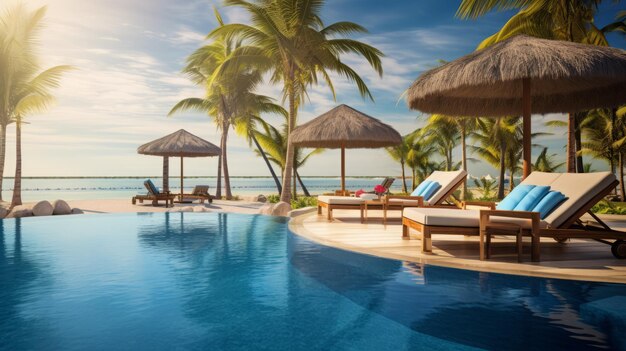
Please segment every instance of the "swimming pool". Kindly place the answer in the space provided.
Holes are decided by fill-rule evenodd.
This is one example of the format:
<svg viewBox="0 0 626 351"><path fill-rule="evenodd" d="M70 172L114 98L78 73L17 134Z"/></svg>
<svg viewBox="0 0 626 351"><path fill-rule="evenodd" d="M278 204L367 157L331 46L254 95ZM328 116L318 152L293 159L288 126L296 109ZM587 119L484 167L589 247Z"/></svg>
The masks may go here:
<svg viewBox="0 0 626 351"><path fill-rule="evenodd" d="M594 283L493 274L408 263L348 252L317 244L288 232L286 219L262 216L208 213L155 213L143 214L49 217L1 221L0 230L0 349L127 350L191 349L218 350L435 350L496 349L519 350L539 349L625 348L623 308L626 297L625 285Z"/></svg>

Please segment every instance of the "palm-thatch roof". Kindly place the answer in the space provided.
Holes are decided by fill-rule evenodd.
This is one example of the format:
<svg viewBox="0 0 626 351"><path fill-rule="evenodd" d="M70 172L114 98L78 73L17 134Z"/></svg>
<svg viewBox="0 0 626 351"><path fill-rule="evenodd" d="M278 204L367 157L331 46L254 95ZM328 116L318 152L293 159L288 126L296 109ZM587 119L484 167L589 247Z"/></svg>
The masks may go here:
<svg viewBox="0 0 626 351"><path fill-rule="evenodd" d="M626 50L561 41L541 39L520 35L475 52L424 73L409 88L407 101L410 107L423 112L465 116L497 116L522 114L522 79L530 77L532 113L574 112L603 107L613 107L626 103Z"/></svg>
<svg viewBox="0 0 626 351"><path fill-rule="evenodd" d="M294 129L291 135L291 139L294 145L304 147L327 148L376 148L396 145L401 143L402 137L394 128L373 117L369 116L346 105L342 104L312 120Z"/></svg>
<svg viewBox="0 0 626 351"><path fill-rule="evenodd" d="M178 131L140 146L136 151L140 154L173 157L195 157L218 156L221 152L220 148L213 144L201 138L190 133L183 129L178 130Z"/></svg>

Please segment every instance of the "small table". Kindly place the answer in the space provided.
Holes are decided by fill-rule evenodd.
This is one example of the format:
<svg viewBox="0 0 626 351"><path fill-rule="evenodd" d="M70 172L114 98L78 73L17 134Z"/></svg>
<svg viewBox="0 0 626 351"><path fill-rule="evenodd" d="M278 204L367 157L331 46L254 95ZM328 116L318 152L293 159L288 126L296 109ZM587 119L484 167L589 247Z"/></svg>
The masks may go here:
<svg viewBox="0 0 626 351"><path fill-rule="evenodd" d="M484 231L481 230L480 235L480 259L482 260L489 259L491 255L491 236L496 234L515 235L516 237L516 249L518 262L522 262L523 226L513 223L500 222L496 223L492 222L488 222L485 227Z"/></svg>
<svg viewBox="0 0 626 351"><path fill-rule="evenodd" d="M361 221L367 222L368 218L368 208L372 207L383 210L384 214L383 215L383 224L386 224L387 219L386 212L386 204L383 197L382 199L365 200L363 204L364 204L364 219Z"/></svg>

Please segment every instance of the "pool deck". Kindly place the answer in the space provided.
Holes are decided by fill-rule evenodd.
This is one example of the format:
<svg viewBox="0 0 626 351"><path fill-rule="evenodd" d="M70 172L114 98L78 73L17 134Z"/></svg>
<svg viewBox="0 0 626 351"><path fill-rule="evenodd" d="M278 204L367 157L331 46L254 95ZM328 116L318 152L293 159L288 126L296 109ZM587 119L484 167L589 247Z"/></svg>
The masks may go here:
<svg viewBox="0 0 626 351"><path fill-rule="evenodd" d="M478 238L459 235L433 235L433 254L421 254L421 242L416 231L411 231L411 240L403 240L399 214L393 214L387 225L383 225L380 211L370 211L368 223L361 224L358 211L350 211L334 210L335 219L329 223L325 216L318 216L315 212L298 216L290 221L290 229L297 234L322 244L342 249L388 258L427 264L480 271L577 280L620 283L626 283L626 261L614 258L608 245L590 240L571 240L564 244L560 244L548 238L542 238L541 247L541 262L530 262L530 243L525 241L524 262L517 263L514 238L499 236L492 242L492 258L487 261L479 261L479 253ZM626 230L626 216L605 215L600 217L615 229Z"/></svg>

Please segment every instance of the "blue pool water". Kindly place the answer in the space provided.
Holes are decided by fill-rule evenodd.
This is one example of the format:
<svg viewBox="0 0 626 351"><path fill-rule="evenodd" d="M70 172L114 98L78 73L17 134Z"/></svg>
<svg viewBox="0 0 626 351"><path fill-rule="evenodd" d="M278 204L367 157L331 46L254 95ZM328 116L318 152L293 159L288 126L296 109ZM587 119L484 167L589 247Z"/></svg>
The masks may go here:
<svg viewBox="0 0 626 351"><path fill-rule="evenodd" d="M623 328L626 286L620 285L522 277L427 266L357 254L322 246L290 233L284 218L210 213L155 213L141 214L52 217L1 221L0 230L0 349L5 350L353 350L447 350L486 349L527 350L533 349L566 350L609 348L617 349L626 347Z"/></svg>

